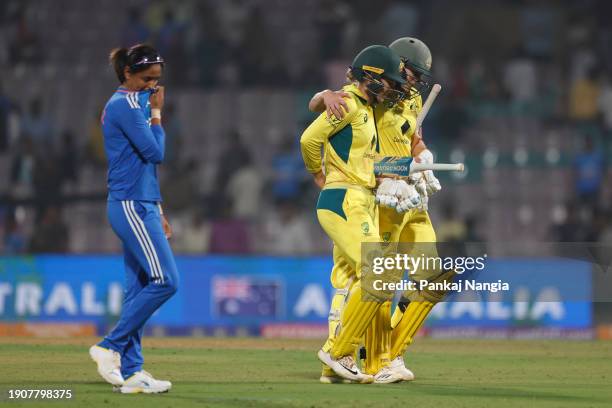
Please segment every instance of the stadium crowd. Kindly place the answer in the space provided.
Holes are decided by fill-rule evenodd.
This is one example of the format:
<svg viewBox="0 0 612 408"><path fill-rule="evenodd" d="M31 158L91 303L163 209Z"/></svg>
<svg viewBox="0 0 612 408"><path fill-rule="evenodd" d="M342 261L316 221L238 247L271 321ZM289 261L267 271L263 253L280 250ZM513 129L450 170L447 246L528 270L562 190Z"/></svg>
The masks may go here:
<svg viewBox="0 0 612 408"><path fill-rule="evenodd" d="M443 158L473 160L483 173L501 166L504 153L509 156L509 176L519 178L521 169L541 168L541 163L530 161L542 151L544 167L563 175L564 191L552 200L524 201L532 207L540 206L549 217L530 216L528 211L518 211L525 224L537 224L542 233L531 238L544 241L609 241L612 237L612 221L609 161L612 150L612 27L605 21L612 11L609 1L567 1L562 5L544 0L467 2L461 1L398 1L360 2L337 0L282 1L278 0L140 1L115 2L108 0L101 3L122 9L124 20L115 22L115 43L100 49L94 39L87 44L102 56L113 46L151 42L168 61L164 82L168 89L193 89L203 93L238 92L249 89L284 90L306 98L319 89L339 87L352 54L364 44L387 43L404 35L421 37L434 53L433 72L444 88L424 128L426 142ZM73 113L90 118L88 127L74 130L52 113L45 92L44 68L57 64L36 21L41 1L3 1L0 7L0 72L7 73L0 81L0 254L39 252L96 252L107 248L74 246L74 223L68 207L73 203L104 203L105 161L99 121L100 109ZM170 141L162 171L162 186L168 216L175 225L174 247L178 253L267 253L281 255L320 253L326 246L311 210L317 193L304 169L297 142L300 127L310 118L304 101L298 108L296 133L284 135L272 149L272 159L264 162L238 128L204 137L223 146L213 163L205 163L216 175L209 191L198 193L203 163L186 153L191 148L185 135L192 131L178 117L180 101L171 99L169 105L164 111L164 125ZM465 208L456 204L464 185L486 182L472 174L464 180L443 179L443 192L431 201L440 241L495 240L498 236L485 207L498 205L502 212L513 207L484 199ZM21 69L30 70L41 94L25 96L6 92L7 79ZM528 192L543 188L533 180L527 182ZM490 132L511 125L512 132ZM57 66L58 75L71 75ZM440 6L448 9L446 13L435 13Z"/></svg>

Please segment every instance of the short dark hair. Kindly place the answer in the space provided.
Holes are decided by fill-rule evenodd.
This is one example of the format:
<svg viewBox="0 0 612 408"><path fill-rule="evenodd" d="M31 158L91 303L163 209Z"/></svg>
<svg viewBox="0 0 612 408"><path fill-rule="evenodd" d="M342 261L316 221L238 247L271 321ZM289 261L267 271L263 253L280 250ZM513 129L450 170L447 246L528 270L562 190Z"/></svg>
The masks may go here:
<svg viewBox="0 0 612 408"><path fill-rule="evenodd" d="M120 83L124 83L126 79L124 73L126 66L131 73L135 73L146 70L151 64L159 64L164 65L164 61L155 48L145 44L138 44L128 48L116 48L111 50L109 58L110 63L113 67Z"/></svg>

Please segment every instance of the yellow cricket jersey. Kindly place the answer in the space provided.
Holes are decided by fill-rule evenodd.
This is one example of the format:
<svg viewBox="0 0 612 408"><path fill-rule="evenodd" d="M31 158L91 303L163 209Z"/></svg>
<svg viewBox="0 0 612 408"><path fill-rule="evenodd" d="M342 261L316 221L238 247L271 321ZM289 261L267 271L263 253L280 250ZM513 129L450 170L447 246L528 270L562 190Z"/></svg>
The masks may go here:
<svg viewBox="0 0 612 408"><path fill-rule="evenodd" d="M300 139L302 155L307 169L311 174L321 171L323 159L325 169L326 185L332 183L344 183L371 188L375 188L374 161L377 149L378 140L372 108L367 105L367 99L353 83L342 88L351 95L347 101L348 111L344 118L340 120L334 116L328 117L325 111L304 131ZM324 151L324 160L321 156L322 146Z"/></svg>
<svg viewBox="0 0 612 408"><path fill-rule="evenodd" d="M377 127L380 146L379 147L379 152L381 156L389 156L410 157L411 153L412 137L416 129L416 118L422 107L422 100L420 95L405 101L391 108L387 108L384 104L379 104L375 107L374 112Z"/></svg>

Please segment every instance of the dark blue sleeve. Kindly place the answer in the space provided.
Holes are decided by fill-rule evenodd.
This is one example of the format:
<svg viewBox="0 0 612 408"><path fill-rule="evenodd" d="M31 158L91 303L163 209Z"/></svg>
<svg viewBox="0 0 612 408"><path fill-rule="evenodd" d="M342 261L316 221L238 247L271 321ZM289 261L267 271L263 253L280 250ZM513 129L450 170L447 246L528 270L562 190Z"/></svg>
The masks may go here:
<svg viewBox="0 0 612 408"><path fill-rule="evenodd" d="M162 162L164 157L165 139L165 135L161 125L156 125L150 126L141 109L131 101L123 98L116 102L115 110L118 125L122 131L126 134L131 143L135 146L136 150L149 162L157 164Z"/></svg>

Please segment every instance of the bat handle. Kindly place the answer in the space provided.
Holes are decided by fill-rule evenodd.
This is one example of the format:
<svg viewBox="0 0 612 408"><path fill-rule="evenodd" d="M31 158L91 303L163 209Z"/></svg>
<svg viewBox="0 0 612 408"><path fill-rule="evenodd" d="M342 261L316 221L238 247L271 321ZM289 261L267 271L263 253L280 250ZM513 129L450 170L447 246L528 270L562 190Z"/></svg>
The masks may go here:
<svg viewBox="0 0 612 408"><path fill-rule="evenodd" d="M413 162L410 166L410 174L418 172L430 170L435 171L453 171L464 172L464 163L419 163Z"/></svg>

